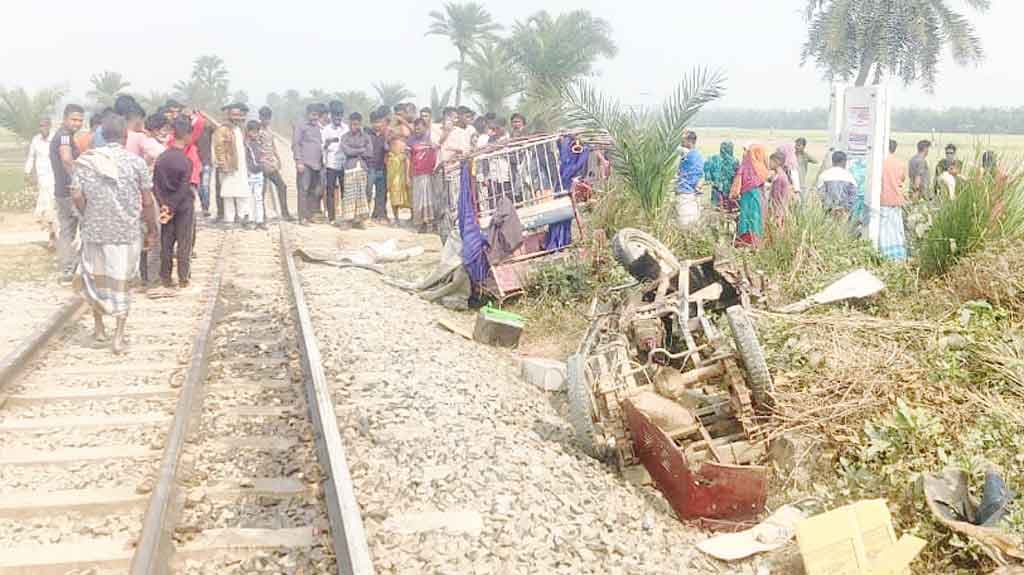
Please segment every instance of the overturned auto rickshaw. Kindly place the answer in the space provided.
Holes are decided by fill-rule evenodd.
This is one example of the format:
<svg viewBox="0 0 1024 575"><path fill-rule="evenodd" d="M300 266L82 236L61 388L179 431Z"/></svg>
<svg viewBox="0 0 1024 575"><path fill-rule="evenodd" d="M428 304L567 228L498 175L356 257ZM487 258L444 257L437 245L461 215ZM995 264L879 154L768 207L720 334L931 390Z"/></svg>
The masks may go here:
<svg viewBox="0 0 1024 575"><path fill-rule="evenodd" d="M488 251L487 274L480 286L500 302L521 293L531 269L558 259L574 257L573 245L584 227L579 212L580 205L589 199L596 170L596 143L572 131L549 134L540 134L490 145L444 165L443 174L444 196L447 206L447 229L459 229L459 210L472 212L476 225L487 234L490 247L494 247L493 231L512 210L515 214L517 235L522 240L508 253L493 254L493 249Z"/></svg>
<svg viewBox="0 0 1024 575"><path fill-rule="evenodd" d="M758 297L760 288L747 271L732 262L711 257L681 263L661 242L640 230L624 229L612 241L614 257L636 278L632 284L611 290L603 302L596 297L589 310L593 321L574 355L568 361L568 393L570 417L577 439L592 457L614 460L621 470L641 464L680 518L727 522L749 520L763 511L767 489L767 468L756 464L766 455L760 423L771 404L772 380L757 336L747 313L751 297ZM724 312L732 337L726 337L713 320Z"/></svg>

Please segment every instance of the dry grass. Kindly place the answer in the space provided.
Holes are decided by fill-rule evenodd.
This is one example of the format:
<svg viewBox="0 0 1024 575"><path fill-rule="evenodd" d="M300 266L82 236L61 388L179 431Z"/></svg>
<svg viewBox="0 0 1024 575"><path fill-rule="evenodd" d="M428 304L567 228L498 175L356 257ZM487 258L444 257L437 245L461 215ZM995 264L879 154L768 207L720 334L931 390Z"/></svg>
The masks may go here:
<svg viewBox="0 0 1024 575"><path fill-rule="evenodd" d="M1019 316L1024 315L1024 275L1020 274L1024 266L1024 240L1006 240L991 245L984 250L958 262L951 272L942 278L943 285L948 294L962 304L980 299Z"/></svg>

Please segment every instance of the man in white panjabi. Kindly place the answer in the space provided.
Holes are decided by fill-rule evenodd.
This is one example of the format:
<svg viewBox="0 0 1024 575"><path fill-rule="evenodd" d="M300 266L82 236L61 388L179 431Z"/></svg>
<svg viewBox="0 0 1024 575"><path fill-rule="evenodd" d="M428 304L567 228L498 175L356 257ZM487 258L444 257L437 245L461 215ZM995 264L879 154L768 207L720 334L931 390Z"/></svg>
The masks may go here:
<svg viewBox="0 0 1024 575"><path fill-rule="evenodd" d="M29 147L29 151L24 168L27 183L31 183L34 176L37 193L34 215L43 228L49 235L49 242L51 246L55 245L56 237L56 220L54 192L55 181L49 154L51 139L51 122L49 118L42 118L39 124L39 131L32 139Z"/></svg>
<svg viewBox="0 0 1024 575"><path fill-rule="evenodd" d="M250 204L251 194L246 159L243 126L248 109L246 105L239 103L232 103L221 109L226 112L227 120L213 135L213 157L221 186L220 193L224 206L223 221L227 224L237 223L242 224L247 222L250 217Z"/></svg>

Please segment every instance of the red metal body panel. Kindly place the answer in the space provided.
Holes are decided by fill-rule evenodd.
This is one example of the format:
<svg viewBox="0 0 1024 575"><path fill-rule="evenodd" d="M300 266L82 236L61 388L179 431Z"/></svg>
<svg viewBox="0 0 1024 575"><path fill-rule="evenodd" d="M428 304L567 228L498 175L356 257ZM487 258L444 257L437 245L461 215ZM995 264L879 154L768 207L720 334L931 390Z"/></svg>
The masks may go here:
<svg viewBox="0 0 1024 575"><path fill-rule="evenodd" d="M684 454L666 434L627 400L622 404L632 434L635 451L656 485L666 498L680 519L688 520L702 518L735 521L749 520L763 513L767 494L768 469L760 466L742 466L705 463L696 471L691 470Z"/></svg>

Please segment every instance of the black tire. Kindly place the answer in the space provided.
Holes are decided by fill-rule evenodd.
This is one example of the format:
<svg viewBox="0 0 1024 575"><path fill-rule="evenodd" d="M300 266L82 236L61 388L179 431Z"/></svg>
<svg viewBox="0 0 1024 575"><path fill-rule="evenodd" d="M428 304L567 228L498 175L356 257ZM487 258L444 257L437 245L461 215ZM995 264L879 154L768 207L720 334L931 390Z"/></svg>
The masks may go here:
<svg viewBox="0 0 1024 575"><path fill-rule="evenodd" d="M645 232L631 228L624 228L615 235L612 241L613 256L627 271L637 279L642 281L656 279L656 277L649 277L651 273L643 273L643 268L648 267L643 265L642 259L645 253L657 260L663 273L679 273L681 266L675 256L666 246L653 236Z"/></svg>
<svg viewBox="0 0 1024 575"><path fill-rule="evenodd" d="M567 363L567 392L569 420L577 440L587 454L595 459L604 460L604 446L598 443L599 431L594 422L594 414L592 392L585 372L584 357L578 353L569 357Z"/></svg>
<svg viewBox="0 0 1024 575"><path fill-rule="evenodd" d="M773 388L771 377L764 354L752 322L742 306L737 305L727 309L726 313L733 338L739 357L747 375L747 382L756 404L760 406L769 407L774 403L771 395Z"/></svg>

